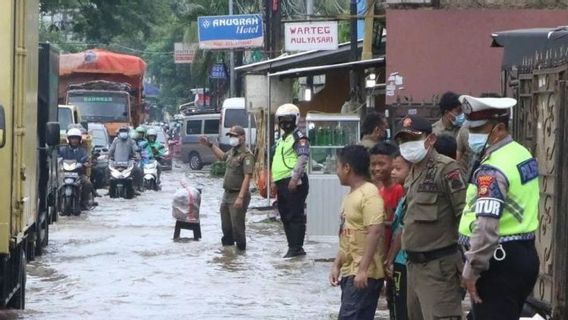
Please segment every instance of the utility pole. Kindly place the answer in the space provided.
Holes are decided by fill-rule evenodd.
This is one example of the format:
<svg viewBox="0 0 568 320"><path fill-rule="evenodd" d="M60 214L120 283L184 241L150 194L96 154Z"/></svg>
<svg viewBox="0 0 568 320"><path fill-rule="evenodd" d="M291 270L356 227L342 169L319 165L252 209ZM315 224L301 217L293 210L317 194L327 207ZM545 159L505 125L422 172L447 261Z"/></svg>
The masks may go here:
<svg viewBox="0 0 568 320"><path fill-rule="evenodd" d="M235 64L234 53L234 49L230 49L230 58L229 56L230 64L230 70L229 74L230 82L230 87L229 94L230 92L230 97L234 97L235 95ZM233 0L229 0L229 15L233 15Z"/></svg>
<svg viewBox="0 0 568 320"><path fill-rule="evenodd" d="M357 16L357 0L351 0L350 5L351 25L350 36L350 61L358 61L357 48L358 41L357 32L357 25L358 21ZM357 74L354 70L350 70L350 101L354 103L357 102Z"/></svg>
<svg viewBox="0 0 568 320"><path fill-rule="evenodd" d="M306 8L307 18L310 19L311 19L314 14L314 1L312 0L306 0Z"/></svg>
<svg viewBox="0 0 568 320"><path fill-rule="evenodd" d="M271 16L270 20L271 26L271 48L270 57L272 58L276 57L279 53L281 49L281 0L271 0Z"/></svg>
<svg viewBox="0 0 568 320"><path fill-rule="evenodd" d="M374 4L374 0L366 0L366 5L365 22L363 46L362 56L362 60L372 59L373 56L372 51L373 34L374 14L375 9Z"/></svg>

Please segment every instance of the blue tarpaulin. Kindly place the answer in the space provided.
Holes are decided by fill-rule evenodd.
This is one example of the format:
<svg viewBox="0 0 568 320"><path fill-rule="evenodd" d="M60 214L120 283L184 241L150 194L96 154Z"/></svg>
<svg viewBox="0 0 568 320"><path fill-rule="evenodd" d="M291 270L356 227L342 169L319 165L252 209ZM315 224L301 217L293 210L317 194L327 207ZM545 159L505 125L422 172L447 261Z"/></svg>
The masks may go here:
<svg viewBox="0 0 568 320"><path fill-rule="evenodd" d="M147 97L156 97L159 95L160 91L161 90L157 87L147 82L144 82L144 95Z"/></svg>

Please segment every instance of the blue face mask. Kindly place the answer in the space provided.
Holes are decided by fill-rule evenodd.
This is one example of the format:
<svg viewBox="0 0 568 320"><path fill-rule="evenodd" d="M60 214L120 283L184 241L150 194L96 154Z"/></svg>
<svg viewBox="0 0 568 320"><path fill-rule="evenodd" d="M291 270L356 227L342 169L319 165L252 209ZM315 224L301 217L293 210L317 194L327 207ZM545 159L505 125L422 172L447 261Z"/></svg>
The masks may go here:
<svg viewBox="0 0 568 320"><path fill-rule="evenodd" d="M483 148L486 144L489 134L485 133L469 133L468 142L470 148L474 153L478 154L482 152Z"/></svg>
<svg viewBox="0 0 568 320"><path fill-rule="evenodd" d="M461 127L465 121L465 117L464 113L460 113L459 115L455 116L455 118L452 122L452 124L456 127Z"/></svg>

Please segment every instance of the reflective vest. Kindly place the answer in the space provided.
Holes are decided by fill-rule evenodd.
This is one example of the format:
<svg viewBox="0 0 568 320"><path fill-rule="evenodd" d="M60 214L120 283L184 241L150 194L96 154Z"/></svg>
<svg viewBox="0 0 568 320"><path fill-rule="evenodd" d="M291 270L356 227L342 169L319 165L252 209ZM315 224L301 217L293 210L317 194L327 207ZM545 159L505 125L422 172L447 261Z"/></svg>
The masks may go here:
<svg viewBox="0 0 568 320"><path fill-rule="evenodd" d="M283 179L291 177L294 168L298 160L298 156L294 148L296 141L293 132L284 139L279 139L276 146L275 153L273 158L272 169L272 178L274 182L279 181Z"/></svg>
<svg viewBox="0 0 568 320"><path fill-rule="evenodd" d="M508 181L509 186L499 224L500 242L534 239L534 232L538 227L539 190L538 165L528 150L518 143L513 141L491 153L480 165L494 167L504 174ZM470 182L466 195L466 203L459 227L460 237L460 243L467 243L473 231L476 218L475 207L478 196L478 187Z"/></svg>

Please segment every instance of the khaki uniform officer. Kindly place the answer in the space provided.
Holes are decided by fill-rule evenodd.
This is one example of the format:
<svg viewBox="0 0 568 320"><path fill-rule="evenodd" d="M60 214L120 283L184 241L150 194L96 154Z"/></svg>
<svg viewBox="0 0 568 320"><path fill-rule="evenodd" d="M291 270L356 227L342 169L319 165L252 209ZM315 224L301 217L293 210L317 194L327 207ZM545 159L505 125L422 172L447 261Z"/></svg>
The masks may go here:
<svg viewBox="0 0 568 320"><path fill-rule="evenodd" d="M212 150L217 158L226 161L226 170L223 184L224 192L220 209L223 235L222 242L224 246L237 244L238 249L242 250L246 250L245 221L245 216L251 199L249 188L251 178L252 178L255 162L253 154L245 147L245 130L239 126L234 126L227 134L230 138L231 149L225 153L218 147L214 145L205 137L201 137L201 143L209 146Z"/></svg>
<svg viewBox="0 0 568 320"><path fill-rule="evenodd" d="M462 260L457 246L458 234L458 224L465 202L466 182L461 169L455 160L437 153L433 147L437 137L432 132L432 127L426 119L415 116L408 116L402 120L402 128L394 138L399 142L401 155L412 164L410 172L405 184L406 193L406 214L404 218L405 228L402 237L402 249L406 250L408 256L407 275L407 296L408 318L413 320L456 319L462 318L460 275Z"/></svg>

